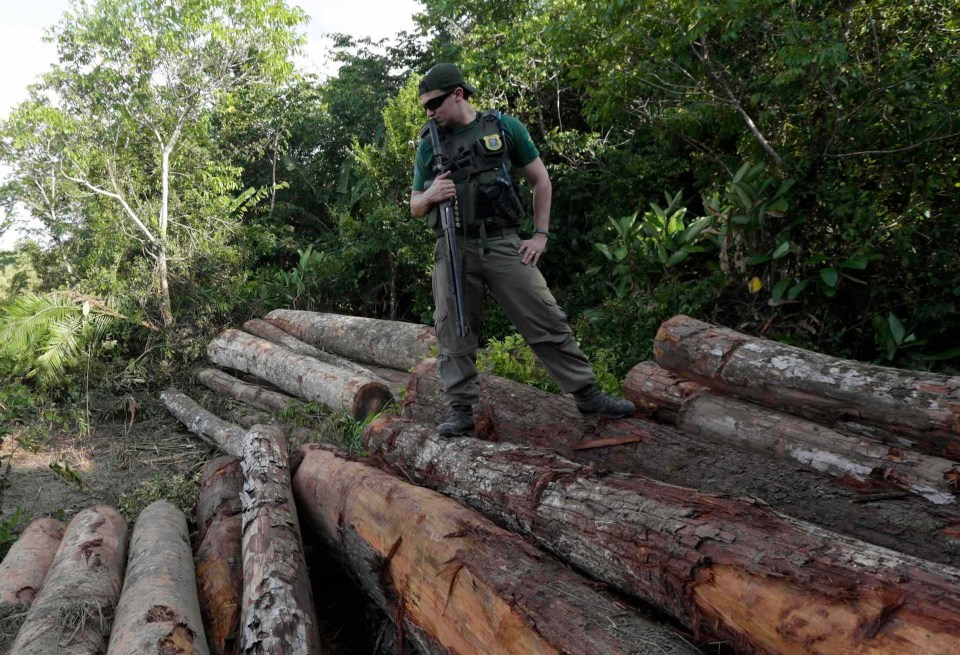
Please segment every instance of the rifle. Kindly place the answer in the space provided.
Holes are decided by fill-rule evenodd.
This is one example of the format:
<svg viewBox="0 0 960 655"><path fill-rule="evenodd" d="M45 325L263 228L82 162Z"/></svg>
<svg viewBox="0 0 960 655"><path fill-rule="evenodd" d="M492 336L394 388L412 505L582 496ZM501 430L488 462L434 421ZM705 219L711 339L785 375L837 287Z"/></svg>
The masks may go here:
<svg viewBox="0 0 960 655"><path fill-rule="evenodd" d="M459 211L454 198L440 203L439 208L441 226L445 237L447 262L448 284L455 301L457 323L456 327L458 337L465 337L469 332L465 314L462 284L460 255L457 240L457 231L460 222ZM428 121L430 137L435 159L435 171L438 176L446 171L447 167L444 162L439 133L434 118Z"/></svg>

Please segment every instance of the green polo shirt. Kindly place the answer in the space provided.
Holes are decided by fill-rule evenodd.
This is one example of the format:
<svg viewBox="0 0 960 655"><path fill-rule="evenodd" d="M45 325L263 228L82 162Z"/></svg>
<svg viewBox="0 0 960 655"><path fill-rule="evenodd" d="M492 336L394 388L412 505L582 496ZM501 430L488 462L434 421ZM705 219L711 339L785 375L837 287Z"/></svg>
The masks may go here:
<svg viewBox="0 0 960 655"><path fill-rule="evenodd" d="M526 127L515 117L503 114L501 120L503 131L512 165L517 168L521 168L531 163L539 156L539 152L534 144ZM435 177L433 147L427 137L421 141L418 148L414 166L413 191L422 192L426 184ZM473 128L474 124L481 119L479 111L474 122L454 131L455 135Z"/></svg>

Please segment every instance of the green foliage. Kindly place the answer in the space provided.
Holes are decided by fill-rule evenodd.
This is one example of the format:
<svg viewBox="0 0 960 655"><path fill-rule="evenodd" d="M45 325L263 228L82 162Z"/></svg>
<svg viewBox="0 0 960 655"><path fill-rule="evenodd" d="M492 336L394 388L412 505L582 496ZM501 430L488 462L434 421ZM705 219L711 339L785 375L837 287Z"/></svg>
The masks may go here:
<svg viewBox="0 0 960 655"><path fill-rule="evenodd" d="M12 544L19 538L20 534L32 519L31 513L18 506L14 510L9 518L0 518L0 559L4 558ZM2 494L0 494L0 500L2 500ZM0 478L0 482L4 481Z"/></svg>
<svg viewBox="0 0 960 655"><path fill-rule="evenodd" d="M502 340L490 339L485 348L478 353L478 366L480 370L536 387L554 393L562 393L562 391L552 379L519 334L508 334Z"/></svg>
<svg viewBox="0 0 960 655"><path fill-rule="evenodd" d="M189 517L193 516L194 507L199 489L199 473L192 475L177 474L166 476L156 476L140 484L137 488L130 492L120 494L118 505L119 510L126 520L132 524L146 507L159 500L164 500L174 505L182 511Z"/></svg>
<svg viewBox="0 0 960 655"><path fill-rule="evenodd" d="M54 292L45 295L29 294L19 296L0 309L0 349L9 356L15 358L28 369L28 377L37 376L44 384L52 385L63 381L69 370L78 367L88 351L109 329L117 320L126 318L95 298L64 292Z"/></svg>

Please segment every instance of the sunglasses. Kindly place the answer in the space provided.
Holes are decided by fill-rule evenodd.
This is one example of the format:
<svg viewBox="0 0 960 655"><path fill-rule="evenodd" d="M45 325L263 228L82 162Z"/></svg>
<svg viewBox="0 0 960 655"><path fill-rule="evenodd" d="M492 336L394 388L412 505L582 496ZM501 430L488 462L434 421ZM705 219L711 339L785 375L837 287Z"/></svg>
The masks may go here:
<svg viewBox="0 0 960 655"><path fill-rule="evenodd" d="M455 93L456 89L439 96L433 98L423 103L424 110L436 111L445 101L449 96Z"/></svg>

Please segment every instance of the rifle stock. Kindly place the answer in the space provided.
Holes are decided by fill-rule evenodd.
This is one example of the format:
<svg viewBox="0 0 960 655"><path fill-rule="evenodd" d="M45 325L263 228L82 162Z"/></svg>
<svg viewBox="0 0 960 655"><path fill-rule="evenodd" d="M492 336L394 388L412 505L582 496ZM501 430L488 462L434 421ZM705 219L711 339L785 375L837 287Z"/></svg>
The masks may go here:
<svg viewBox="0 0 960 655"><path fill-rule="evenodd" d="M456 315L456 327L458 337L468 336L469 329L466 319L462 283L461 259L457 239L458 218L454 199L440 203L439 208L441 226L445 237L448 280L448 284L455 301ZM430 136L435 160L435 171L438 176L447 170L444 163L439 134L435 121L431 119L428 123Z"/></svg>

